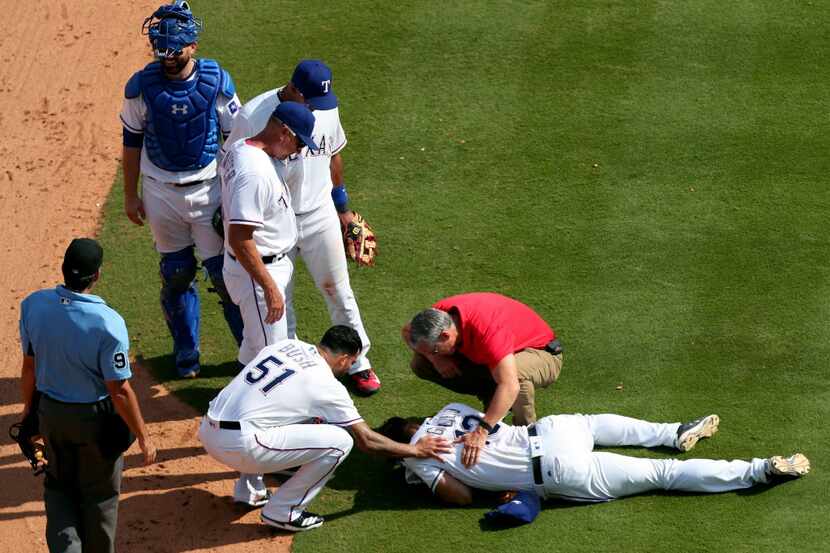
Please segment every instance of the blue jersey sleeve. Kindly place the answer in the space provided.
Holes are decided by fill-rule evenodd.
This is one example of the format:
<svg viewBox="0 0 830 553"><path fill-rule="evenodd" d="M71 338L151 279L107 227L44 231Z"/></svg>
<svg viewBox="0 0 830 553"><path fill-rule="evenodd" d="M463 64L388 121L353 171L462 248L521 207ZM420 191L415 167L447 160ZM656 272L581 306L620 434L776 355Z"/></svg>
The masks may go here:
<svg viewBox="0 0 830 553"><path fill-rule="evenodd" d="M99 352L99 364L104 380L111 381L129 379L132 375L129 360L129 340L126 326L122 318L113 312L106 326L107 332L103 338Z"/></svg>

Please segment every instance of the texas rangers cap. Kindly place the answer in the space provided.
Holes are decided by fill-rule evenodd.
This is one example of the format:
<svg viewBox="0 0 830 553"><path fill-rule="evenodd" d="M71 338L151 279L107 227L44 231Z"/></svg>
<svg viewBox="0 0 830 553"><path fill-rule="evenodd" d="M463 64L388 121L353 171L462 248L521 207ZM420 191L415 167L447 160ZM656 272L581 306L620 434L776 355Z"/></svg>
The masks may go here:
<svg viewBox="0 0 830 553"><path fill-rule="evenodd" d="M328 110L337 107L338 100L332 89L332 73L330 68L320 60L303 60L296 67L291 79L294 85L303 95L310 106L319 110Z"/></svg>
<svg viewBox="0 0 830 553"><path fill-rule="evenodd" d="M541 509L541 501L537 494L531 491L519 491L511 500L499 506L495 509L489 512L485 513L485 520L494 525L503 526L513 526L530 523L537 517Z"/></svg>
<svg viewBox="0 0 830 553"><path fill-rule="evenodd" d="M297 135L304 144L312 150L319 150L318 146L313 140L311 136L314 127L315 119L313 114L305 105L295 102L288 101L279 103L271 116L278 119L290 129L293 133Z"/></svg>
<svg viewBox="0 0 830 553"><path fill-rule="evenodd" d="M100 269L103 258L103 249L96 240L87 238L77 238L72 240L65 253L63 264L63 272L65 276L82 279L93 276Z"/></svg>

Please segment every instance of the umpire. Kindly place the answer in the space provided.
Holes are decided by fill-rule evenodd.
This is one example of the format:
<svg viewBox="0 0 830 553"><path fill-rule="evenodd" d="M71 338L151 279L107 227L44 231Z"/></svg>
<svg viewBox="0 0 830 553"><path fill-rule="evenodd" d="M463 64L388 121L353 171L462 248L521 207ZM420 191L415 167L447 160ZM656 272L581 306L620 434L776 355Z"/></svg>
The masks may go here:
<svg viewBox="0 0 830 553"><path fill-rule="evenodd" d="M137 436L146 465L155 462L156 450L150 440L134 393L128 381L131 376L128 354L128 335L124 320L99 297L88 293L100 277L103 250L96 240L81 238L72 241L66 251L62 267L65 285L33 292L22 302L20 328L23 357L21 384L25 416L32 408L37 410L47 458L44 498L47 518L46 535L50 552L82 553L113 552L124 452Z"/></svg>

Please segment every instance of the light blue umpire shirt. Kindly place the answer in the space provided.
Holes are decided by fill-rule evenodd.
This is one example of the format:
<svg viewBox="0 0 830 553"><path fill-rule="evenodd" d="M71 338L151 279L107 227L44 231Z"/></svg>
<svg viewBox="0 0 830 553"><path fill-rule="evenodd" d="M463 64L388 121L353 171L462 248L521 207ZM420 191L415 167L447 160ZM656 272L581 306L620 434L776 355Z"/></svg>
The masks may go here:
<svg viewBox="0 0 830 553"><path fill-rule="evenodd" d="M128 357L129 347L128 332L123 318L97 295L76 293L60 285L52 289L44 289L31 294L21 303L20 336L24 355L33 355L35 360L35 377L37 390L58 401L69 403L94 403L109 396L104 381L125 380L132 376Z"/></svg>

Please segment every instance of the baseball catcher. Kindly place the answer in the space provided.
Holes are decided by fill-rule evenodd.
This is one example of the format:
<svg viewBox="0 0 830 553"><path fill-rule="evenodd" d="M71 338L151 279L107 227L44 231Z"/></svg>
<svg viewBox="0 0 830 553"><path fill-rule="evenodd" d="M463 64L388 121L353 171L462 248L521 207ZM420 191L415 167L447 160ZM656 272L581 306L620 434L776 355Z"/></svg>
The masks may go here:
<svg viewBox="0 0 830 553"><path fill-rule="evenodd" d="M199 37L203 27L202 20L194 15L187 1L175 0L161 6L143 21L142 34L148 38L156 60L133 74L125 86L121 120L123 127L124 206L127 217L136 225L149 224L159 259L161 309L171 337L176 370L181 378L195 378L200 372L200 343L201 300L196 282L199 269L199 260L220 300L224 317L237 343L242 341L243 324L239 308L230 297L223 275L223 239L214 233L213 216L220 204L220 184L216 175L217 154L224 138L230 134L234 118L241 105L231 75L215 60L196 57Z"/></svg>
<svg viewBox="0 0 830 553"><path fill-rule="evenodd" d="M9 437L18 444L22 453L31 464L34 475L36 476L44 472L47 461L44 454L44 445L40 442L39 427L39 419L37 411L38 407L39 393L35 393L32 402L31 408L22 421L11 425L9 429Z"/></svg>
<svg viewBox="0 0 830 553"><path fill-rule="evenodd" d="M361 266L373 266L378 251L375 234L373 229L365 219L358 212L353 212L353 219L346 227L344 231L344 244L347 257L354 261Z"/></svg>

